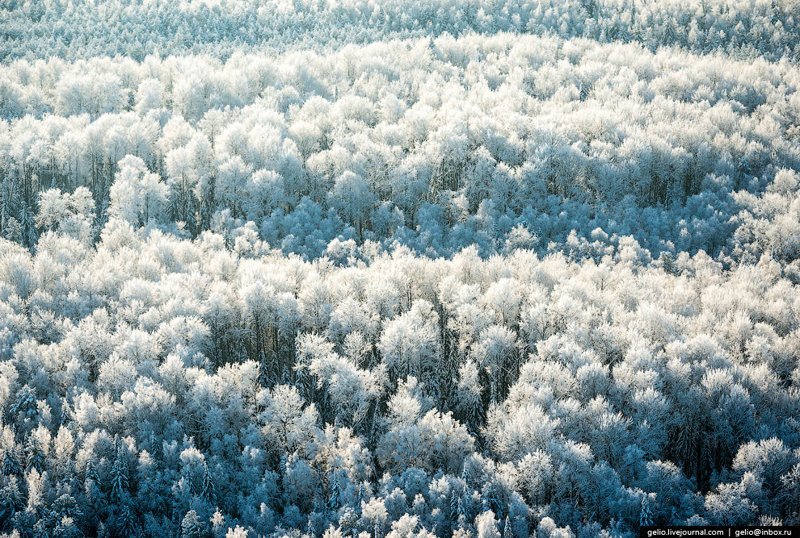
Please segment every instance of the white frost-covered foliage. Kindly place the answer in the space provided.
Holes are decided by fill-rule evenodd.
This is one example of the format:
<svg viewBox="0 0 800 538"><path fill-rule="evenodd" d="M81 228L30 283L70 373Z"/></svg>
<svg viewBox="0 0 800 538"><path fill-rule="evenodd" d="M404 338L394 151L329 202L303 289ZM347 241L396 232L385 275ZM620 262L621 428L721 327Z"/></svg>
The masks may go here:
<svg viewBox="0 0 800 538"><path fill-rule="evenodd" d="M653 254L704 251L736 258L755 249L785 258L795 254L792 195L797 189L800 70L794 62L740 61L717 54L704 56L667 49L652 53L637 44L600 44L590 41L502 34L494 36L387 42L323 53L292 52L277 57L238 53L224 62L208 56L148 57L142 61L98 58L71 63L58 59L13 62L0 68L5 94L0 103L0 166L4 184L0 225L4 236L32 245L43 226L33 218L48 188L70 192L83 185L94 193L100 225L110 216L195 236L208 228L223 233L231 244L233 229L250 220L261 239L284 251L313 259L327 252L340 263L358 254L365 240L387 246L398 242L426 255L447 255L477 243L483 255L521 247L599 257L623 235L632 235ZM734 236L739 219L760 219L764 213L771 223Z"/></svg>
<svg viewBox="0 0 800 538"><path fill-rule="evenodd" d="M54 532L67 513L82 532L172 532L176 513L181 526L240 528L261 534L292 527L320 533L329 527L379 533L434 532L441 536L461 529L493 536L507 527L515 537L540 528L620 525L635 530L644 498L655 522L681 523L699 515L709 521L751 523L764 516L797 522L796 505L800 401L797 397L800 295L773 259L726 270L706 255L680 256L669 269L630 261L621 250L596 263L571 261L560 253L541 258L529 250L482 261L471 248L449 260L420 258L403 249L339 269L325 259L310 263L272 250L257 259L228 249L222 236L208 231L190 241L114 219L107 225L95 250L58 231L43 235L33 255L8 242L0 243L3 340L0 356L2 417L2 523L7 530ZM337 313L343 306L352 313L346 325Z"/></svg>
<svg viewBox="0 0 800 538"><path fill-rule="evenodd" d="M196 51L226 56L239 50L262 49L281 50L307 48L322 49L347 44L398 38L476 33L490 34L502 31L590 38L601 41L638 41L653 49L666 45L682 47L699 52L719 50L742 56L762 55L774 59L800 53L800 7L795 0L541 0L424 0L180 0L114 0L99 2L79 0L7 0L2 6L4 17L0 23L11 38L0 42L0 59L38 57L56 54L73 60L97 55L120 55L140 60L154 48L164 54L183 54Z"/></svg>
<svg viewBox="0 0 800 538"><path fill-rule="evenodd" d="M0 8L0 536L346 537L633 537L642 524L800 524L800 84L798 3L790 0L369 1L153 0L144 1L8 0Z"/></svg>

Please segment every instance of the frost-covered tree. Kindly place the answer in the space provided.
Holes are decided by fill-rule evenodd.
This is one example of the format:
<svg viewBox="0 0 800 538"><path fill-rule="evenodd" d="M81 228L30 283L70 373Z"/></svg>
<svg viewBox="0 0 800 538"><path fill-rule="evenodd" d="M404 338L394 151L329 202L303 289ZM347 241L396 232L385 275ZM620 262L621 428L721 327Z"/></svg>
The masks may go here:
<svg viewBox="0 0 800 538"><path fill-rule="evenodd" d="M629 536L645 525L791 525L800 522L800 437L798 433L800 234L798 12L793 2L591 0L532 4L509 1L283 2L76 2L11 0L3 16L0 81L0 534L12 536L248 536L503 537Z"/></svg>

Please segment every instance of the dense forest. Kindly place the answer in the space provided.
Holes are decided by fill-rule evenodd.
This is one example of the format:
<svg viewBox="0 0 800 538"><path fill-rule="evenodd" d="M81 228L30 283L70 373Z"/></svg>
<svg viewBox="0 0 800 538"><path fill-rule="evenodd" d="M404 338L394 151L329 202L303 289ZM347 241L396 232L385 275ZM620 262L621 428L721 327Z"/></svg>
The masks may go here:
<svg viewBox="0 0 800 538"><path fill-rule="evenodd" d="M0 536L333 537L628 538L645 525L800 525L800 4L789 0L655 1L644 0L520 1L163 1L9 0L0 14Z"/></svg>
<svg viewBox="0 0 800 538"><path fill-rule="evenodd" d="M326 50L348 44L361 44L390 39L504 32L559 36L565 38L583 37L602 42L637 42L652 50L667 46L679 46L702 54L717 50L739 57L764 57L774 61L800 54L800 3L794 0L483 0L260 0L6 0L0 8L6 39L0 45L0 58L34 58L60 56L70 60L100 56L123 56L140 61L154 51L166 54L197 52L228 56L238 51Z"/></svg>

